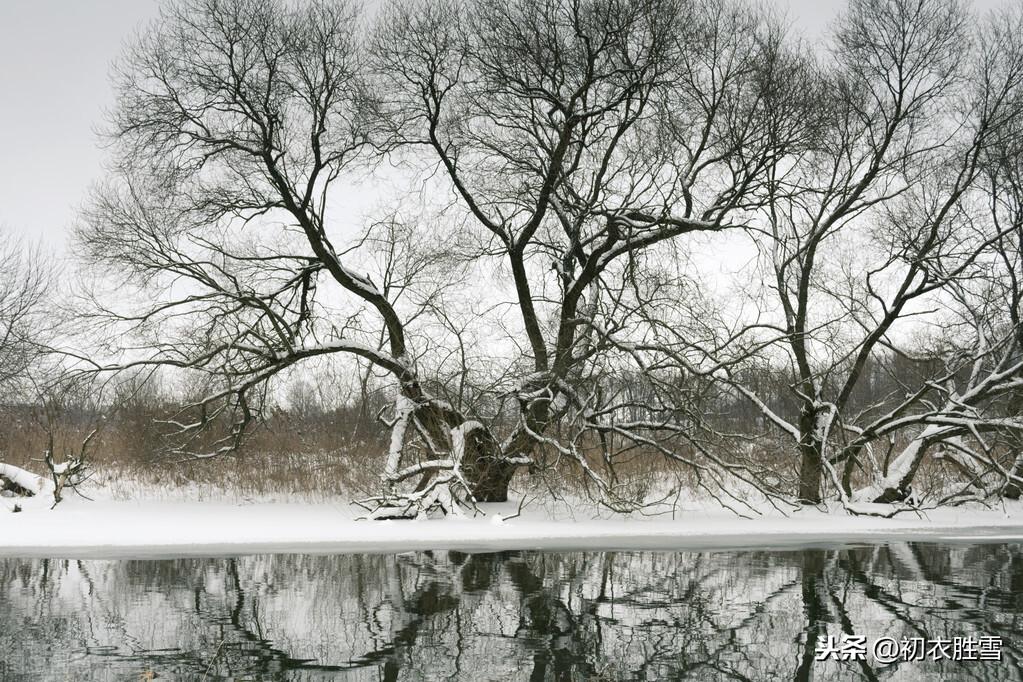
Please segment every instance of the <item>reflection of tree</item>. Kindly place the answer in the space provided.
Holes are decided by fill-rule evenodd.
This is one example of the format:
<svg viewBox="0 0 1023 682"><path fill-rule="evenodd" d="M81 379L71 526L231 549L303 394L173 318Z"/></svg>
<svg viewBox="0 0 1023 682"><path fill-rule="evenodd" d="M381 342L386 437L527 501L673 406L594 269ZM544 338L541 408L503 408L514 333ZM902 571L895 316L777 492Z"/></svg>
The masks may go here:
<svg viewBox="0 0 1023 682"><path fill-rule="evenodd" d="M125 562L0 561L0 647L14 674L37 680L39 671L52 671L55 678L125 679L143 669L166 676L280 680L354 679L359 680L464 679L562 680L666 679L926 679L943 672L961 679L1023 679L1020 667L1023 632L1023 547L1005 545L951 546L903 545L782 552L641 553L541 553L463 554L455 552L320 557L282 556ZM817 637L840 633L901 638L999 635L1005 640L1004 663L903 663L881 668L874 662L814 661Z"/></svg>

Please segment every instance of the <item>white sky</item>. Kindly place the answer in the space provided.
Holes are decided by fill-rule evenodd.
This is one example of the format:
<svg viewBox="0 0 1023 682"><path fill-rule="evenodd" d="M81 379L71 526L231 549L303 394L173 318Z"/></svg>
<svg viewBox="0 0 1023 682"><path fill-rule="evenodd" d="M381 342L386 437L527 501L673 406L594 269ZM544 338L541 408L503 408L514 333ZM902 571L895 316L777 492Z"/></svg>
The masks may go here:
<svg viewBox="0 0 1023 682"><path fill-rule="evenodd" d="M90 184L101 177L104 154L94 131L113 102L108 76L110 62L118 55L125 40L158 12L159 0L0 0L0 226L13 234L44 241L61 251L69 228ZM774 0L788 9L790 19L809 36L820 35L844 0ZM979 10L1002 4L999 0L973 0Z"/></svg>
<svg viewBox="0 0 1023 682"><path fill-rule="evenodd" d="M14 234L37 236L59 247L90 182L101 177L103 153L93 130L113 101L108 79L109 62L120 52L122 41L157 12L157 0L0 0L0 224Z"/></svg>

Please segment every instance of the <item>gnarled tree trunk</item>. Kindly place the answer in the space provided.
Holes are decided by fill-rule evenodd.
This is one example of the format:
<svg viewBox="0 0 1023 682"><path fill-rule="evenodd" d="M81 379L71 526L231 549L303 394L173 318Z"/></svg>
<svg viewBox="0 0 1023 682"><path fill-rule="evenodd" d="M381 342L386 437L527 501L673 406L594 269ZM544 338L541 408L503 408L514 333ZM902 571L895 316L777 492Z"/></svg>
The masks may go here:
<svg viewBox="0 0 1023 682"><path fill-rule="evenodd" d="M497 440L489 431L480 429L472 432L466 439L463 467L463 473L471 488L473 496L477 502L507 502L510 483L518 468L517 464L511 462L505 457Z"/></svg>

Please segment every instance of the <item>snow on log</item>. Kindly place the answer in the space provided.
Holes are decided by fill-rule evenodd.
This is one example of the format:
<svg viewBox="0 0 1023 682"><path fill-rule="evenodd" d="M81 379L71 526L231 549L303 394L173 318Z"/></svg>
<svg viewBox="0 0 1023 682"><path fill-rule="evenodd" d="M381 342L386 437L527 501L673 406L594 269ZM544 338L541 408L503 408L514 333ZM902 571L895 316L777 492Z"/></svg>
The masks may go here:
<svg viewBox="0 0 1023 682"><path fill-rule="evenodd" d="M0 463L0 491L10 491L20 496L31 497L41 493L45 484L45 478L9 464Z"/></svg>
<svg viewBox="0 0 1023 682"><path fill-rule="evenodd" d="M860 502L889 503L903 499L908 493L908 487L916 470L931 444L946 430L942 426L932 425L926 428L903 449L890 464L887 474L870 485L854 493L851 501Z"/></svg>

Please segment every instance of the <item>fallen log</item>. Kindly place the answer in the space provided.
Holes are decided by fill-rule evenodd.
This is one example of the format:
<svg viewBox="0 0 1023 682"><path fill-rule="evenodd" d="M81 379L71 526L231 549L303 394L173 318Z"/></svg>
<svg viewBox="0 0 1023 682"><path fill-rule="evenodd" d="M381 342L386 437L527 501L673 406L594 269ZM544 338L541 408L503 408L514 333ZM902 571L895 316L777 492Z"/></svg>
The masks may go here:
<svg viewBox="0 0 1023 682"><path fill-rule="evenodd" d="M43 481L41 477L18 467L0 462L0 492L9 492L21 497L33 497L41 492Z"/></svg>

